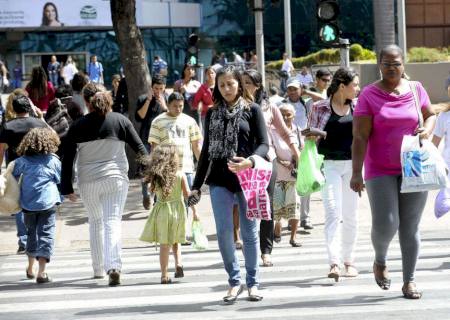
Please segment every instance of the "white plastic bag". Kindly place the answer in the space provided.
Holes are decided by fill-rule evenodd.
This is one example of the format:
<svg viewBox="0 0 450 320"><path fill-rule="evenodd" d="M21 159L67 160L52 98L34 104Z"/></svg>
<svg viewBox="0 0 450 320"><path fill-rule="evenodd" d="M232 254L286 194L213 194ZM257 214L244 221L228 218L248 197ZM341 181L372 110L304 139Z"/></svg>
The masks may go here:
<svg viewBox="0 0 450 320"><path fill-rule="evenodd" d="M204 250L208 249L208 239L203 229L203 227L200 221L198 220L193 220L192 225L192 240L193 238L192 245L193 247L198 250Z"/></svg>
<svg viewBox="0 0 450 320"><path fill-rule="evenodd" d="M402 179L401 190L402 193L417 192L446 188L448 185L447 170L447 166L437 148L428 140L424 140L420 141L419 136L404 135L401 148Z"/></svg>
<svg viewBox="0 0 450 320"><path fill-rule="evenodd" d="M444 188L446 189L441 189L437 196L436 197L434 210L436 218L440 218L441 217L450 211L450 188Z"/></svg>

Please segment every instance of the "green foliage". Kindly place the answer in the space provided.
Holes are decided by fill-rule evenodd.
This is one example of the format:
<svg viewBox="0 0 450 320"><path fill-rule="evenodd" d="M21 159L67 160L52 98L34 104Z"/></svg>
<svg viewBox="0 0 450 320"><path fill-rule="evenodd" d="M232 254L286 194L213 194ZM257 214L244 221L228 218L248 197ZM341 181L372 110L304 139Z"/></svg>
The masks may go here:
<svg viewBox="0 0 450 320"><path fill-rule="evenodd" d="M293 64L296 69L300 68L303 66L310 66L316 64L325 64L330 63L332 64L339 63L340 57L339 49L323 49L317 52L313 53L306 56L292 59ZM358 44L353 44L350 48L350 61L372 60L376 59L376 54L372 51L364 48ZM268 63L266 66L269 69L280 69L282 65L283 61L279 60Z"/></svg>
<svg viewBox="0 0 450 320"><path fill-rule="evenodd" d="M408 51L407 59L408 57L408 62L432 62L449 61L450 56L449 55L449 49L447 48L438 49L438 48L415 47L414 47Z"/></svg>

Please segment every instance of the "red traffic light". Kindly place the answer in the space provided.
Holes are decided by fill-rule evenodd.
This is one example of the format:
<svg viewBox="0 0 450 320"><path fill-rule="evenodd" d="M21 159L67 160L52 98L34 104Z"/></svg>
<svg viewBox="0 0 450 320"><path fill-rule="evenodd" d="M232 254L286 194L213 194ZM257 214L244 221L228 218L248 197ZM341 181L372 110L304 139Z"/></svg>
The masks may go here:
<svg viewBox="0 0 450 320"><path fill-rule="evenodd" d="M317 5L317 16L321 21L326 22L332 21L336 19L339 14L339 6L337 2L337 0L321 0Z"/></svg>
<svg viewBox="0 0 450 320"><path fill-rule="evenodd" d="M188 45L191 46L196 46L198 41L199 41L199 36L197 34L193 33L194 34L189 35L188 41Z"/></svg>

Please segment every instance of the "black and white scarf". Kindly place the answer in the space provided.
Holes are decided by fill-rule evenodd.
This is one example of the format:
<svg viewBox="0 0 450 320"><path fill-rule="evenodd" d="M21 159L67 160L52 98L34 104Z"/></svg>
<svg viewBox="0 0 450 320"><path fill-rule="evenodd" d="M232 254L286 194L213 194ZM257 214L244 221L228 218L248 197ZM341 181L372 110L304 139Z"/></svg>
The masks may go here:
<svg viewBox="0 0 450 320"><path fill-rule="evenodd" d="M239 99L235 106L229 109L226 104L222 104L212 111L209 128L209 147L208 145L209 160L226 159L230 159L236 155L238 144L239 121L244 109L244 99ZM225 128L225 122L227 119L227 124Z"/></svg>

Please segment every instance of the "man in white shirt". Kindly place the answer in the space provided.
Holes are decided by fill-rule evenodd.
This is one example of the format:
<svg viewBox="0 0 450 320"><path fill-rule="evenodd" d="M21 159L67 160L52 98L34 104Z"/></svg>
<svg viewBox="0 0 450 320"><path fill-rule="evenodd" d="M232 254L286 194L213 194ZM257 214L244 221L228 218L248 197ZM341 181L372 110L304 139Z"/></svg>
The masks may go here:
<svg viewBox="0 0 450 320"><path fill-rule="evenodd" d="M286 83L287 79L291 77L294 70L295 70L291 60L290 60L288 55L287 53L283 53L283 59L284 61L281 68L281 83L280 87L283 93L286 92Z"/></svg>
<svg viewBox="0 0 450 320"><path fill-rule="evenodd" d="M313 85L314 83L313 77L312 76L309 72L307 67L305 66L304 65L301 69L301 71L296 77L296 78L301 84L306 86L308 87Z"/></svg>

